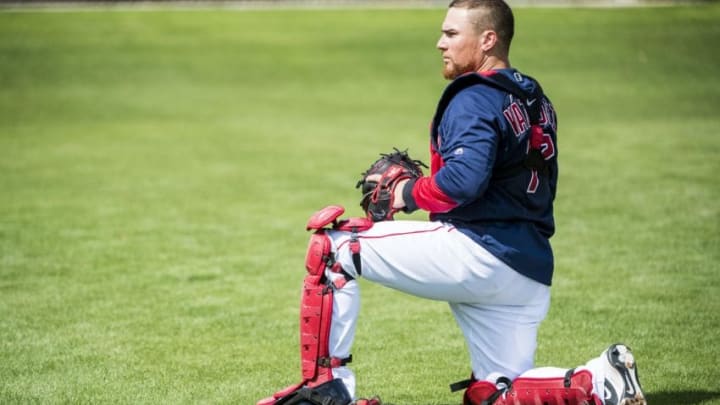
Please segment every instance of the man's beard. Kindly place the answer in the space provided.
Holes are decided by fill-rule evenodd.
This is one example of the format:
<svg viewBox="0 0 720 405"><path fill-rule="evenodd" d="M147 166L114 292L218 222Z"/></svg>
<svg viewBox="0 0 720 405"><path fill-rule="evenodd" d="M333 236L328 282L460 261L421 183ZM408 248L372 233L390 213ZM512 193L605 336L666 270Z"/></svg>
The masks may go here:
<svg viewBox="0 0 720 405"><path fill-rule="evenodd" d="M473 70L470 66L460 66L451 61L444 64L442 72L444 78L448 80L453 80L459 76L466 73L467 73Z"/></svg>

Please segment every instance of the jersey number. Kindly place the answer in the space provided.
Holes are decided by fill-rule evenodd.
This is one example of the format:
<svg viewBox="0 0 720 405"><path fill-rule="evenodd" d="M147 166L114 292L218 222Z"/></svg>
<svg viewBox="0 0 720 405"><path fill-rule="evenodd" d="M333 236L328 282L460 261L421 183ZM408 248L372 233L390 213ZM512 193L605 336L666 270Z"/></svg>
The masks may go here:
<svg viewBox="0 0 720 405"><path fill-rule="evenodd" d="M541 154L546 161L550 159L555 156L555 147L551 135L543 132L542 141L540 145ZM531 169L531 177L527 189L527 193L534 194L537 190L539 186L540 181L538 173L536 169ZM529 153L530 149L530 141L528 140L527 152Z"/></svg>

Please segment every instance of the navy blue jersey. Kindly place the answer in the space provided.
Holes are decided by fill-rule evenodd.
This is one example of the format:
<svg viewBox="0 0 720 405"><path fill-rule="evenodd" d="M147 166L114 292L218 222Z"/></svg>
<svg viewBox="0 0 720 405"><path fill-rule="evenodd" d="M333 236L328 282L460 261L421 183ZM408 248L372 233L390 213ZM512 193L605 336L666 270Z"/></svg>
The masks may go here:
<svg viewBox="0 0 720 405"><path fill-rule="evenodd" d="M431 174L411 184L405 193L409 208L421 208L429 211L431 219L453 223L460 230L518 272L547 285L551 284L553 269L553 254L549 239L554 233L553 201L555 196L558 175L556 137L557 122L552 103L544 96L529 103L540 103L540 124L543 129L541 149L545 171L523 166L529 151L531 125L525 101L514 95L497 87L479 83L465 88L454 95L434 126L438 129L431 134ZM502 69L481 73L485 75L505 75L531 95L538 83L514 69Z"/></svg>

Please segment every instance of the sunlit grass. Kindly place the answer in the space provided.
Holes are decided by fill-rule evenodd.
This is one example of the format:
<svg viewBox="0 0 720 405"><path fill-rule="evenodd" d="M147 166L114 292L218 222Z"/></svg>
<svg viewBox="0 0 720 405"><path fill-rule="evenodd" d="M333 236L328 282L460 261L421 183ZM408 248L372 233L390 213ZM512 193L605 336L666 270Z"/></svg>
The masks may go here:
<svg viewBox="0 0 720 405"><path fill-rule="evenodd" d="M327 204L345 204L350 215L360 215L356 178L378 154L397 145L426 160L428 122L444 85L435 44L444 10L260 11L0 13L0 403L250 403L300 379L296 318L306 242L305 221L313 211ZM561 175L556 210L556 271L552 309L539 334L538 365L579 365L617 340L635 348L651 405L720 403L718 334L720 330L720 213L719 156L720 56L711 46L720 41L720 6L633 9L518 9L513 64L540 80L558 109ZM468 377L469 367L462 337L445 305L399 294L362 281L363 306L354 355L360 395L378 394L394 405L459 404L461 396L448 392L447 383Z"/></svg>

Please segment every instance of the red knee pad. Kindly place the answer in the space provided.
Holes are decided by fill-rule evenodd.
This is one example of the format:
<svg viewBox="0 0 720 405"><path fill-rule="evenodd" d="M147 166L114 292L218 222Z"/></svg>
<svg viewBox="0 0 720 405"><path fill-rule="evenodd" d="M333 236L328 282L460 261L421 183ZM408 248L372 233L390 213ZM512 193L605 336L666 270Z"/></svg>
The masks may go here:
<svg viewBox="0 0 720 405"><path fill-rule="evenodd" d="M306 255L305 266L309 275L318 277L318 285L319 283L319 279L323 274L325 269L332 259L331 252L331 242L329 238L323 230L319 230L310 237Z"/></svg>
<svg viewBox="0 0 720 405"><path fill-rule="evenodd" d="M341 220L337 219L344 213L344 208L340 206L328 206L313 214L306 225L306 229L316 231L311 237L306 256L306 269L311 276L318 276L318 283L326 267L330 267L335 272L343 271L335 261L331 251L331 242L325 231L329 229L337 230L351 233L349 245L357 275L361 274L360 246L358 233L370 229L374 223L366 218L352 218Z"/></svg>
<svg viewBox="0 0 720 405"><path fill-rule="evenodd" d="M325 276L325 270L329 268L336 273L343 270L336 264L332 248L332 241L326 233L328 225L332 225L333 230L339 228L349 221L338 221L338 217L344 213L344 208L340 206L329 206L315 213L308 221L307 230L315 230L310 238L305 261L305 266L308 273L304 280L300 319L300 334L302 374L307 386L312 387L333 380L332 369L342 366L351 361L351 357L345 359L330 357L329 352L329 337L331 322L334 290L343 287L351 277L343 272L348 278L340 278L334 282L330 282Z"/></svg>

